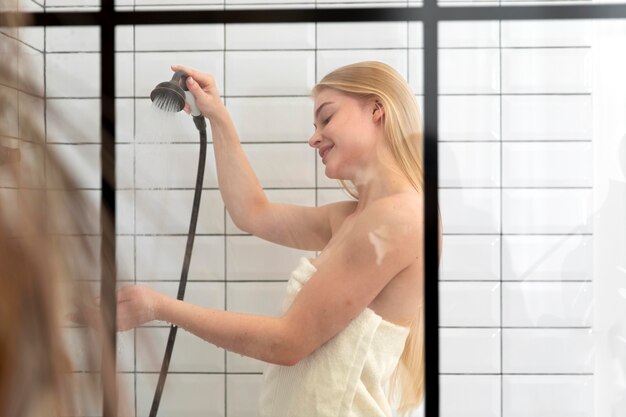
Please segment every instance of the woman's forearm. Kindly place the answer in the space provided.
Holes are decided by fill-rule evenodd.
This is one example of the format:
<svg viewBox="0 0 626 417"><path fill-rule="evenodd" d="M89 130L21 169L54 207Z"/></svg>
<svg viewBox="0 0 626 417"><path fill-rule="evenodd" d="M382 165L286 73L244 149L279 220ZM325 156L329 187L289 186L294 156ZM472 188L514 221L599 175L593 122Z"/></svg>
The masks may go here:
<svg viewBox="0 0 626 417"><path fill-rule="evenodd" d="M236 225L243 230L247 232L246 221L250 220L254 211L268 203L266 196L258 179L252 168L246 155L243 150L235 127L230 115L225 107L221 105L220 109L213 114L210 120L216 163L219 188L227 210Z"/></svg>
<svg viewBox="0 0 626 417"><path fill-rule="evenodd" d="M287 324L283 319L211 309L191 304L163 295L156 304L156 319L168 322L186 330L203 339L221 348L266 362L289 366L298 362L299 356L296 346L291 339Z"/></svg>

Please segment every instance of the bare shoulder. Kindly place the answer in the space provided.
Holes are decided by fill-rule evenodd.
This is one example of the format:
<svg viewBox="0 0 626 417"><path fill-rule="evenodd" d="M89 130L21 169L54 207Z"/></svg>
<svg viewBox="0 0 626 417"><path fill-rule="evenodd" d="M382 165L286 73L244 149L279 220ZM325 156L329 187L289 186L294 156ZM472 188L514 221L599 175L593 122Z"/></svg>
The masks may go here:
<svg viewBox="0 0 626 417"><path fill-rule="evenodd" d="M333 236L341 226L346 218L352 214L355 210L357 206L357 201L347 200L334 203L329 207L329 211L328 215L330 225Z"/></svg>
<svg viewBox="0 0 626 417"><path fill-rule="evenodd" d="M403 224L413 227L417 227L421 225L423 221L423 200L420 194L414 193L398 193L377 200L368 205L368 206L362 213L371 221L386 224Z"/></svg>

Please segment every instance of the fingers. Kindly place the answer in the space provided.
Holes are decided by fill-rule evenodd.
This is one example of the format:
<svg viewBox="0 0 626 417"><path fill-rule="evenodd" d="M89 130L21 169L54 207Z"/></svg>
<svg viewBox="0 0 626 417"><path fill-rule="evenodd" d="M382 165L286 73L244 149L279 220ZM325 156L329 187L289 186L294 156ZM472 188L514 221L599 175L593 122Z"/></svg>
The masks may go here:
<svg viewBox="0 0 626 417"><path fill-rule="evenodd" d="M179 65L172 65L171 68L174 71L182 70L188 75L193 78L203 87L208 85L212 85L213 79L211 75L200 71L193 68Z"/></svg>

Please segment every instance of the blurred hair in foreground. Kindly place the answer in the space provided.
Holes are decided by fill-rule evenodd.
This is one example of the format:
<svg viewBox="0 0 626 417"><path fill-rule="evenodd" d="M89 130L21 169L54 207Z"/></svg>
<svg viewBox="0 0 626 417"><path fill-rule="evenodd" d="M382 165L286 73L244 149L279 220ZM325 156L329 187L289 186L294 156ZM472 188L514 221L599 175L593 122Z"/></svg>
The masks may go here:
<svg viewBox="0 0 626 417"><path fill-rule="evenodd" d="M99 246L99 219L96 205L88 202L56 158L47 152L44 133L31 114L20 112L18 94L23 94L22 89L36 73L20 61L17 25L27 21L28 16L21 14L13 23L5 20L1 23L0 92L0 415L10 417L39 417L85 415L90 410L102 410L101 359L112 356L105 349L98 322L89 328L72 328L65 316L71 311L83 312L91 307L86 302L95 299L88 286L97 286L100 273ZM80 352L80 373L73 369L68 340L73 351ZM0 0L0 11L16 11L18 1ZM115 369L104 369L110 382L115 375ZM20 120L18 137L5 133L17 131L18 114Z"/></svg>

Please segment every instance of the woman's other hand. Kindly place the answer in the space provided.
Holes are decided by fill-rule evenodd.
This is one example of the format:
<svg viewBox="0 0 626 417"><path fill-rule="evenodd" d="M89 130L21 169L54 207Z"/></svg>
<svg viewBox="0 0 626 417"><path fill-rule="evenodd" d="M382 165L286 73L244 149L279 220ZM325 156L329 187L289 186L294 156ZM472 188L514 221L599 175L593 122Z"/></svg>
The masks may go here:
<svg viewBox="0 0 626 417"><path fill-rule="evenodd" d="M165 296L145 286L134 285L122 287L116 292L117 306L117 331L125 331L138 327L150 321L157 319L158 306L161 299ZM77 324L90 326L88 327L100 328L101 321L100 298L98 297L92 303L84 305L75 312L67 315L67 319Z"/></svg>
<svg viewBox="0 0 626 417"><path fill-rule="evenodd" d="M215 114L217 110L224 106L222 101L221 101L215 80L210 74L204 73L192 68L178 65L172 65L171 69L174 71L183 70L189 76L187 79L187 87L194 97L198 108L203 115L210 119ZM184 110L188 113L190 112L189 106L186 102Z"/></svg>
<svg viewBox="0 0 626 417"><path fill-rule="evenodd" d="M132 329L140 326L150 321L157 319L158 305L163 295L147 287L138 285L121 287L117 292L117 327L118 331L123 331Z"/></svg>

